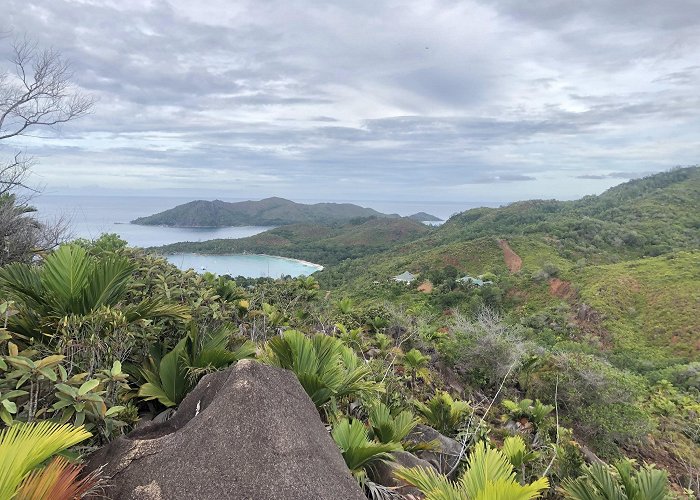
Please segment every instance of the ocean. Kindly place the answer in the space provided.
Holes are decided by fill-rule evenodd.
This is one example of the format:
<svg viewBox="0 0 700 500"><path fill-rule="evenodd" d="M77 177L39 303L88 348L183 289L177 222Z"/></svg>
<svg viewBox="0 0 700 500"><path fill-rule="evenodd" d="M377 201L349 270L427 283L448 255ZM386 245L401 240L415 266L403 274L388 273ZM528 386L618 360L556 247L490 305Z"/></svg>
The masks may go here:
<svg viewBox="0 0 700 500"><path fill-rule="evenodd" d="M193 200L191 197L165 196L80 195L40 194L30 201L37 210L38 219L51 222L59 218L67 219L71 237L93 239L104 233L116 233L131 246L149 247L185 241L203 241L220 238L233 239L255 235L271 228L258 226L215 228L178 228L134 225L128 222L139 217L153 214ZM308 263L269 256L208 256L189 254L167 257L174 263L183 269L192 268L199 271L205 270L217 273L256 277L290 275L308 275L318 269ZM397 200L337 200L373 208L381 212L408 215L422 211L446 219L455 213L479 206L497 206L497 204L466 202L428 202ZM316 203L320 200L294 200L303 203ZM239 199L227 199L224 201L243 201Z"/></svg>

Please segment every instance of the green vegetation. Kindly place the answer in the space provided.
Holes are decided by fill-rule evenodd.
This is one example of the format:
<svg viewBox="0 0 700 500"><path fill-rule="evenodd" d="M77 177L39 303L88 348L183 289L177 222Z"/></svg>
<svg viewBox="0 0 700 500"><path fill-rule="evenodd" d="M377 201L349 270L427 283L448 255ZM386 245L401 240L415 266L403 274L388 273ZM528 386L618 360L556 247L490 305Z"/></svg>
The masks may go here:
<svg viewBox="0 0 700 500"><path fill-rule="evenodd" d="M199 200L187 203L154 215L135 219L132 223L146 225L159 225L183 227L265 226L275 226L293 224L327 224L347 221L358 218L377 217L400 217L396 214L391 215L383 214L372 209L351 204L323 203L309 205L297 203L281 198L272 197L257 201L248 201L231 203L218 200L212 201Z"/></svg>
<svg viewBox="0 0 700 500"><path fill-rule="evenodd" d="M498 209L478 209L459 214L440 227L430 228L407 219L371 218L330 226L300 225L279 228L246 240L197 243L217 251L264 251L317 261L329 266L313 277L281 280L220 277L179 270L157 255L128 247L114 235L64 245L52 252L18 258L0 268L0 424L8 432L44 422L82 426L92 434L83 447L70 450L73 458L131 430L139 422L173 410L203 376L250 357L291 371L314 403L348 465L370 497L385 498L394 492L379 484L377 464L410 454L435 458L437 441L452 443L455 466L443 469L399 469L397 476L424 492L427 498L675 498L700 493L700 365L698 361L699 174L690 167L627 183L598 196L571 202L525 202ZM69 477L80 464L52 462L44 468L29 465L10 486L15 492L23 481L34 482L41 470L55 477ZM442 433L439 440L415 442L418 421ZM407 270L419 276L412 284L396 283L390 277ZM0 461L19 452L1 448Z"/></svg>
<svg viewBox="0 0 700 500"><path fill-rule="evenodd" d="M60 452L90 437L90 434L81 427L75 428L69 425L61 425L46 421L37 423L25 424L18 424L0 431L0 498L13 498L22 491L26 493L32 489L32 485L40 479L30 474L45 461ZM45 476L51 474L52 470L48 468L43 469L45 481L49 479ZM33 496L20 496L20 498L37 498Z"/></svg>
<svg viewBox="0 0 700 500"><path fill-rule="evenodd" d="M424 212L419 212L408 217L408 218L419 222L439 222L443 220L435 216Z"/></svg>
<svg viewBox="0 0 700 500"><path fill-rule="evenodd" d="M360 258L387 250L395 245L413 240L429 232L430 228L421 223L404 218L389 219L379 218L357 219L348 223L322 226L305 224L285 226L270 230L250 237L232 240L220 239L197 243L177 243L161 247L157 250L165 254L190 252L210 254L253 253L270 254L301 259L327 266L337 264L343 260Z"/></svg>
<svg viewBox="0 0 700 500"><path fill-rule="evenodd" d="M566 480L562 488L565 498L573 500L605 500L609 499L632 500L665 500L671 497L666 473L651 466L647 466L635 472L634 462L627 460L622 460L615 463L612 468L599 463L593 464L584 468L585 475L575 480Z"/></svg>
<svg viewBox="0 0 700 500"><path fill-rule="evenodd" d="M457 482L452 482L437 473L432 469L413 468L407 469L401 469L395 474L400 478L421 490L427 500L466 499L493 499L497 498L520 499L526 500L540 497L543 491L547 489L549 485L548 478L541 478L530 484L520 484L516 479L514 467L509 458L503 451L491 448L482 442L475 446L468 459L468 465ZM514 449L507 439L504 448ZM518 437L511 437L510 440L522 440Z"/></svg>

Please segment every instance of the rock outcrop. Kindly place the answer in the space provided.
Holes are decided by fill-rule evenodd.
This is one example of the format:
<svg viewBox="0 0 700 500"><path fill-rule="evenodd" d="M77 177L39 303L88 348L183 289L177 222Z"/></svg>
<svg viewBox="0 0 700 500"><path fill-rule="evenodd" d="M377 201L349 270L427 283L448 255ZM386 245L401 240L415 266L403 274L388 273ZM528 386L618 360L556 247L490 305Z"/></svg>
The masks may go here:
<svg viewBox="0 0 700 500"><path fill-rule="evenodd" d="M365 496L349 472L338 449L322 423L315 407L292 372L246 360L227 370L205 376L181 404L175 415L166 422L148 424L98 451L88 462L89 471L103 466L103 472L111 478L107 496L116 500L135 499L196 499L201 500L218 499L265 499L294 500L331 499L364 500Z"/></svg>
<svg viewBox="0 0 700 500"><path fill-rule="evenodd" d="M380 461L373 465L370 470L370 475L373 481L379 484L396 489L394 491L404 497L411 495L416 498L422 498L422 494L418 489L408 485L403 481L394 476L395 470L401 467L411 468L412 467L422 467L428 469L435 469L432 465L426 461L421 459L410 453L405 451L392 452L392 461Z"/></svg>
<svg viewBox="0 0 700 500"><path fill-rule="evenodd" d="M406 437L406 441L410 441L418 443L423 443L434 442L436 446L434 449L417 451L416 454L419 458L428 462L442 474L448 474L455 466L460 459L464 458L462 454L462 445L458 441L443 435L431 427L425 425L419 424Z"/></svg>

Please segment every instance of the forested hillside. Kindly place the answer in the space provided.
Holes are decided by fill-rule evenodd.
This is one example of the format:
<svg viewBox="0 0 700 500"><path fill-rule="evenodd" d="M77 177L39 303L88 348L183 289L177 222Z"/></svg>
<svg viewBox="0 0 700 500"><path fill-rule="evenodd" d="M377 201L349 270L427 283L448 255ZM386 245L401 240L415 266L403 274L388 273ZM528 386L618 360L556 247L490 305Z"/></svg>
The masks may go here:
<svg viewBox="0 0 700 500"><path fill-rule="evenodd" d="M280 227L250 237L238 239L220 239L194 243L182 242L161 247L157 250L164 253L176 253L191 252L211 254L250 253L271 254L314 262L325 266L337 264L345 259L353 259L371 255L390 249L397 245L411 241L429 232L431 227L407 218L379 218L371 217L352 221L342 224L323 225L299 224Z"/></svg>
<svg viewBox="0 0 700 500"><path fill-rule="evenodd" d="M65 447L86 455L142 425L157 432L187 432L187 426L173 431L168 420L202 378L249 358L293 372L322 433L328 428L345 464L369 499L410 498L407 494L450 492L444 498L465 498L464 483L481 469L495 482L474 486L478 498L605 498L601 484L620 498L692 498L700 493L700 274L698 169L689 167L626 183L599 195L572 202L536 201L463 212L436 229L405 218L370 218L332 225L302 224L278 228L243 240L225 240L166 247L170 250L273 253L322 262L328 267L311 277L278 280L222 277L179 270L152 252L129 248L114 235L63 245L54 251L0 267L0 310L5 319L0 334L0 419L11 429L30 421L27 433L54 420L68 425L50 432L78 432L73 439L39 457L44 461ZM0 483L10 493L32 487L28 470L14 462L15 482ZM99 476L91 476L84 488L110 488ZM221 421L205 407L198 423ZM414 280L398 283L393 277L408 270ZM9 447L0 457L16 457L21 448ZM275 442L277 435L259 437L260 442ZM217 439L227 440L228 432L218 428ZM448 480L465 477L457 486Z"/></svg>
<svg viewBox="0 0 700 500"><path fill-rule="evenodd" d="M218 200L212 201L198 200L181 205L157 214L136 219L131 223L146 225L160 225L182 227L266 226L274 226L303 223L326 224L348 221L356 218L371 217L384 217L399 218L396 214L384 214L371 209L347 203L319 203L310 205L293 202L282 198L274 197L256 201L247 201L231 203Z"/></svg>

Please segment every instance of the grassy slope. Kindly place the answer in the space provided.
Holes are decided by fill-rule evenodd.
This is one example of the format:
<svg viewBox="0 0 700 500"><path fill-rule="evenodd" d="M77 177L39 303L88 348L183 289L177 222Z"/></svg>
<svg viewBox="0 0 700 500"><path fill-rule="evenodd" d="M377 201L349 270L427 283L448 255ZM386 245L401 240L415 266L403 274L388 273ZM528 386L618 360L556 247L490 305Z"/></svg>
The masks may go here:
<svg viewBox="0 0 700 500"><path fill-rule="evenodd" d="M574 202L538 201L524 202L496 209L475 209L457 215L429 234L412 242L394 247L378 255L349 261L318 274L323 286L343 289L356 294L363 292L375 281L383 283L392 276L406 270L425 274L431 270L453 266L459 273L478 275L488 271L507 278L511 285L513 313L520 316L560 305L568 305L574 310L582 304L590 305L602 318L600 325L612 339L611 354L622 358L619 364L638 358L637 369L644 369L644 363L663 365L698 357L699 312L698 307L698 252L692 252L700 246L700 168L678 170L622 184L598 196L590 196ZM536 281L531 277L548 264L558 268L557 277L571 287L573 293L567 297L554 297L547 281ZM523 260L521 272L510 276L503 262L503 253L496 243L499 237L506 238L512 248ZM645 258L651 248L663 252L665 256ZM381 295L381 289L371 293Z"/></svg>
<svg viewBox="0 0 700 500"><path fill-rule="evenodd" d="M673 255L638 260L609 265L589 267L582 271L580 295L582 300L603 315L602 322L606 329L612 334L615 350L626 352L630 356L651 362L678 357L688 361L700 358L700 252L681 252Z"/></svg>

